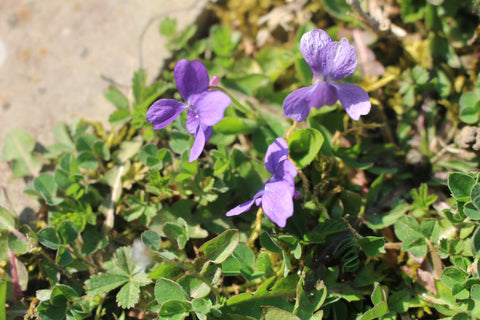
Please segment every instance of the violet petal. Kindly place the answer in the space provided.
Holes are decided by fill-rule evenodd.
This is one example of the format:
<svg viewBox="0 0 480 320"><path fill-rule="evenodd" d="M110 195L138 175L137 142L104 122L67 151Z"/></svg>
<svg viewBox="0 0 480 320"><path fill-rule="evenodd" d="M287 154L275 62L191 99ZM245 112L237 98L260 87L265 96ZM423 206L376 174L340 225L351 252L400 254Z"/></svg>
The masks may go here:
<svg viewBox="0 0 480 320"><path fill-rule="evenodd" d="M287 219L293 215L293 196L291 186L283 181L276 181L278 182L266 183L264 189L264 194L262 198L262 207L267 217L274 222L280 227L285 227Z"/></svg>
<svg viewBox="0 0 480 320"><path fill-rule="evenodd" d="M170 99L161 99L154 102L150 107L147 112L146 118L153 126L153 130L162 129L169 125L181 112L187 108L187 105L176 100Z"/></svg>
<svg viewBox="0 0 480 320"><path fill-rule="evenodd" d="M225 110L231 103L230 97L226 94L222 92L218 91L207 91L196 97L194 102L193 107L197 114L201 123L208 126L212 126L216 124L223 119Z"/></svg>
<svg viewBox="0 0 480 320"><path fill-rule="evenodd" d="M323 74L326 80L331 80L336 81L351 75L353 74L357 67L357 55L356 51L346 38L344 38L338 42L332 42L327 45L325 49L323 58L325 63L325 66L323 70Z"/></svg>
<svg viewBox="0 0 480 320"><path fill-rule="evenodd" d="M311 96L311 106L317 108L324 106L331 106L335 104L338 99L336 88L332 86L329 82L319 82L314 85L314 89Z"/></svg>
<svg viewBox="0 0 480 320"><path fill-rule="evenodd" d="M283 111L286 117L292 117L298 122L305 120L310 112L312 95L315 84L314 86L306 87L298 89L291 93L287 96L283 103Z"/></svg>
<svg viewBox="0 0 480 320"><path fill-rule="evenodd" d="M326 66L325 65L324 53L325 49L332 41L331 37L324 31L320 29L315 29L311 31L304 34L301 39L300 44L300 50L305 60L312 70L312 71L316 80L323 80L323 71Z"/></svg>
<svg viewBox="0 0 480 320"><path fill-rule="evenodd" d="M265 157L265 167L273 176L277 170L277 168L281 161L288 159L288 146L286 142L283 138L277 138L268 148Z"/></svg>
<svg viewBox="0 0 480 320"><path fill-rule="evenodd" d="M197 60L189 62L185 59L181 59L183 60L178 61L174 69L174 77L177 88L180 94L184 100L191 104L191 100L190 102L189 99L192 95L200 93L207 90L209 86L209 79L208 72L206 68L203 63Z"/></svg>
<svg viewBox="0 0 480 320"><path fill-rule="evenodd" d="M187 112L187 116L186 127L187 131L192 134L195 134L200 124L200 122L198 116L193 110L189 108Z"/></svg>
<svg viewBox="0 0 480 320"><path fill-rule="evenodd" d="M354 120L359 120L360 116L368 114L371 108L371 105L368 94L364 89L356 85L347 83L333 83L333 84L337 90L337 94L340 101L347 114Z"/></svg>
<svg viewBox="0 0 480 320"><path fill-rule="evenodd" d="M194 138L194 142L192 147L190 151L189 162L193 162L194 161L199 157L203 150L205 146L205 143L210 139L212 132L212 128L207 126L199 125L195 134Z"/></svg>
<svg viewBox="0 0 480 320"><path fill-rule="evenodd" d="M283 180L294 186L294 179L297 175L298 173L297 169L293 163L289 160L288 159L283 161L278 165L274 178L273 176L274 181L275 180Z"/></svg>
<svg viewBox="0 0 480 320"><path fill-rule="evenodd" d="M254 202L254 200L253 199L241 204L234 208L230 210L226 213L226 216L233 216L238 215L245 212L250 210Z"/></svg>

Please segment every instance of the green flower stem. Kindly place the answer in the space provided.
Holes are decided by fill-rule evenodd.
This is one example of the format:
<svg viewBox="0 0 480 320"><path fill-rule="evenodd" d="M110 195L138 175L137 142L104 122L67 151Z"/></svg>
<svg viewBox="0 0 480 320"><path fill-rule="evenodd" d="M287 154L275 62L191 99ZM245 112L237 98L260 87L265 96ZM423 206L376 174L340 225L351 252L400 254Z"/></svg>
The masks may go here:
<svg viewBox="0 0 480 320"><path fill-rule="evenodd" d="M223 88L219 86L210 86L209 88L220 91L228 95L231 99L235 106L242 112L251 116L255 118L257 118L257 116L255 112L250 108L242 104L231 94L226 90Z"/></svg>
<svg viewBox="0 0 480 320"><path fill-rule="evenodd" d="M258 210L257 210L255 222L254 222L252 234L250 236L247 242L247 246L254 248L255 246L255 240L259 237L261 229L261 223L263 212L262 206L261 208L260 206Z"/></svg>
<svg viewBox="0 0 480 320"><path fill-rule="evenodd" d="M288 130L285 135L285 139L288 143L288 141L291 135L297 126L298 124L298 122L294 120L293 124L292 125Z"/></svg>

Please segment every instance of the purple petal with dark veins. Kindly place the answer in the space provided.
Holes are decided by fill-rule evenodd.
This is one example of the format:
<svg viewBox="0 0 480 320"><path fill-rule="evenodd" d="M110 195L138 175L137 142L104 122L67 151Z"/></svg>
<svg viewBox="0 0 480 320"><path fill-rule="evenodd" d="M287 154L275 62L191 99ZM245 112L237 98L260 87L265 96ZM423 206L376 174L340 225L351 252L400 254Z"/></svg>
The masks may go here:
<svg viewBox="0 0 480 320"><path fill-rule="evenodd" d="M285 116L294 118L298 122L305 120L310 112L312 95L315 85L314 86L306 87L298 89L291 93L287 96L283 103L283 111Z"/></svg>
<svg viewBox="0 0 480 320"><path fill-rule="evenodd" d="M357 67L357 55L356 51L352 45L350 45L347 39L343 38L340 42L332 42L327 45L324 51L324 55L323 57L325 65L323 69L323 75L327 81L331 80L336 81L344 78L353 74Z"/></svg>
<svg viewBox="0 0 480 320"><path fill-rule="evenodd" d="M200 122L198 116L193 110L189 108L187 111L187 116L186 127L188 132L192 134L195 134L200 124Z"/></svg>
<svg viewBox="0 0 480 320"><path fill-rule="evenodd" d="M196 94L199 94L207 90L209 86L209 77L208 72L206 68L203 63L197 60L190 62L185 59L181 59L183 60L178 61L174 69L174 77L177 88L180 94L185 101L189 104L191 104L190 97Z"/></svg>
<svg viewBox="0 0 480 320"><path fill-rule="evenodd" d="M300 50L305 60L312 70L312 71L316 80L323 80L324 69L326 68L325 64L324 53L325 49L332 41L331 37L324 31L320 29L315 29L311 31L304 34L301 39L300 44Z"/></svg>
<svg viewBox="0 0 480 320"><path fill-rule="evenodd" d="M333 84L337 90L337 94L340 101L347 114L354 120L359 120L360 116L368 114L371 108L371 105L368 94L364 89L356 85L347 83L333 83Z"/></svg>
<svg viewBox="0 0 480 320"><path fill-rule="evenodd" d="M187 105L176 100L170 99L161 99L154 102L150 107L147 112L146 118L153 126L153 130L162 129L169 125L181 112L187 108Z"/></svg>

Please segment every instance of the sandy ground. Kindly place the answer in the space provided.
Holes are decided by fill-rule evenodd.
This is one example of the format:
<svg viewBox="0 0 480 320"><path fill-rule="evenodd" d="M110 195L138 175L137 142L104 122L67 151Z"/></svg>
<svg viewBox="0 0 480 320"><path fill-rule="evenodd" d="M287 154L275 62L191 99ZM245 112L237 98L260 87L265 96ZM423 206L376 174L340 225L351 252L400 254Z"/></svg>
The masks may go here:
<svg viewBox="0 0 480 320"><path fill-rule="evenodd" d="M206 5L207 0L47 0L0 0L0 151L3 146L3 138L7 128L13 126L24 129L42 145L47 145L53 142L52 128L59 122L70 122L77 117L106 122L114 107L104 98L103 93L110 83L105 79L110 79L126 87L130 86L133 73L140 67L146 68L150 79L157 75L164 61L170 54L164 47L165 41L157 30L159 22L163 16L177 17L179 28L195 22ZM0 185L6 187L16 213L37 210L39 204L22 193L27 183L21 179L13 179L8 164L0 163ZM141 35L145 29L145 34L142 42Z"/></svg>

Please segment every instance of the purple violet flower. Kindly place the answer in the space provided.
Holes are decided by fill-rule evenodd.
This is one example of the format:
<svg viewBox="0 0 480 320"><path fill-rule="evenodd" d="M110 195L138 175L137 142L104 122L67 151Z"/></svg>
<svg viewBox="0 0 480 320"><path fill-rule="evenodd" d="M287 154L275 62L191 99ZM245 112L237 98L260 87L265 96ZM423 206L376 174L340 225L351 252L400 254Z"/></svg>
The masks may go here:
<svg viewBox="0 0 480 320"><path fill-rule="evenodd" d="M292 162L288 158L288 146L286 142L283 138L278 138L268 147L265 159L265 164L266 168L273 176L264 184L263 189L256 193L252 200L246 202L230 210L225 215L232 216L238 215L247 211L251 208L254 202L258 206L262 206L266 216L280 227L285 227L287 219L293 215L293 198L299 196L295 190L294 179L297 174L297 170Z"/></svg>
<svg viewBox="0 0 480 320"><path fill-rule="evenodd" d="M154 130L166 128L183 110L188 109L186 127L189 133L194 134L194 141L189 158L189 162L195 161L200 155L206 143L210 138L212 133L212 126L216 124L223 118L225 109L230 105L231 101L230 97L221 91L209 90L209 77L207 69L201 62L197 60L190 62L185 59L178 61L174 69L174 79L179 92L185 103L170 99L160 99L153 103L148 110L146 118L153 126ZM214 78L213 81L218 83L218 78Z"/></svg>
<svg viewBox="0 0 480 320"><path fill-rule="evenodd" d="M360 116L368 114L371 108L368 94L364 89L356 85L347 83L337 83L336 81L353 74L357 66L357 55L354 47L350 45L347 39L345 38L338 42L332 40L330 36L324 31L320 29L315 29L304 34L301 39L300 44L300 50L305 60L313 72L313 85L308 87L304 87L297 90L288 95L283 104L283 108L284 114L288 117L292 117L298 122L305 120L310 112L311 107L319 108L325 105L329 106L334 105L339 99L347 114L354 120L359 120Z"/></svg>

